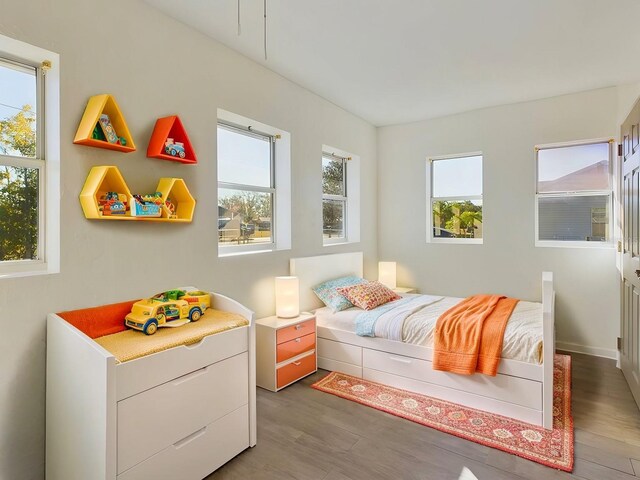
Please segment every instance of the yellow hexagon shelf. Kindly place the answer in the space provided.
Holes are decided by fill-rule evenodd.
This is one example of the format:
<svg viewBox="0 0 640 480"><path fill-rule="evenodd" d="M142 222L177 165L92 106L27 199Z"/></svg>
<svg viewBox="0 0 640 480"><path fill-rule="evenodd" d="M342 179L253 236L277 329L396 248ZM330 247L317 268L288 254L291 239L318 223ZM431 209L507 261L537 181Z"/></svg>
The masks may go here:
<svg viewBox="0 0 640 480"><path fill-rule="evenodd" d="M132 216L129 206L135 201L127 185L118 168L114 166L95 166L90 171L80 195L80 202L86 218L104 220L122 220L168 222L192 222L196 201L191 195L183 179L179 178L160 178L156 191L161 193L164 202L161 207L160 217L138 216Z"/></svg>

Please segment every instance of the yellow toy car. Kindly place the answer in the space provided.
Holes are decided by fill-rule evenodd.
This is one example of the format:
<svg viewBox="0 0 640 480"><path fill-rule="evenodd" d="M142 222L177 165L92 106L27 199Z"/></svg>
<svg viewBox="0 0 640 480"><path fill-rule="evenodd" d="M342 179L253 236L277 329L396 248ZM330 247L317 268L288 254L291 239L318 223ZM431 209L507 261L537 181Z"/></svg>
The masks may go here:
<svg viewBox="0 0 640 480"><path fill-rule="evenodd" d="M132 310L125 318L125 325L133 329L139 330L148 335L153 335L159 327L178 327L188 323L198 321L206 309L211 306L209 293L199 291L188 292L181 290L171 290L137 302L132 306Z"/></svg>

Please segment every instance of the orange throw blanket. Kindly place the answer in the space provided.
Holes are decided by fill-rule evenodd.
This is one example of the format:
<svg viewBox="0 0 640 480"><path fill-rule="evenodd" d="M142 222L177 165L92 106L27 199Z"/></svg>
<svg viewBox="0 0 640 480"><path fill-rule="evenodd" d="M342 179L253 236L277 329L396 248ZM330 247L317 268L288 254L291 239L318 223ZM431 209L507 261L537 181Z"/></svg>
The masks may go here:
<svg viewBox="0 0 640 480"><path fill-rule="evenodd" d="M496 375L501 356L505 327L518 301L519 300L498 295L476 295L467 298L444 313L437 320L434 337L433 369L468 375L477 372L492 376Z"/></svg>

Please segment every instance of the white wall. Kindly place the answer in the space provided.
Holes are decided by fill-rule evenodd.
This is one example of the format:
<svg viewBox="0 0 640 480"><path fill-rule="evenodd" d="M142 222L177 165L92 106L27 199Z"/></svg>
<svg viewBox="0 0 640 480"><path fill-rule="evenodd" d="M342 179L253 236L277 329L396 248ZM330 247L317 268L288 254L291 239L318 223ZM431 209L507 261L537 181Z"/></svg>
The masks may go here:
<svg viewBox="0 0 640 480"><path fill-rule="evenodd" d="M498 292L524 299L539 300L541 271L554 271L557 294L557 338L561 346L583 348L598 354L615 355L616 339L619 329L619 285L614 249L536 248L534 244L535 144L617 136L617 88L609 88L530 102L484 109L423 122L380 128L378 132L378 203L380 212L378 222L378 255L381 260L398 260L398 285L419 287L420 291L463 296L481 292ZM425 159L429 156L461 153L482 151L484 155L483 245L426 244Z"/></svg>
<svg viewBox="0 0 640 480"><path fill-rule="evenodd" d="M136 0L60 0L0 1L0 33L61 53L62 217L61 274L0 281L0 480L43 479L44 461L45 313L141 297L177 285L192 284L235 297L263 316L274 312L273 276L288 273L288 259L293 256L364 250L367 276L376 276L376 129L360 119ZM292 133L293 248L289 251L218 259L216 255L216 108L223 108ZM91 165L118 165L132 190L139 192L153 191L160 176L183 176L198 203L192 225L88 221L83 216L78 196ZM357 245L323 247L321 232L321 148L325 143L361 156L362 241ZM114 94L127 119L139 151L128 155L71 144L88 97L100 93ZM146 158L145 151L156 117L179 113L190 135L200 162L196 167Z"/></svg>

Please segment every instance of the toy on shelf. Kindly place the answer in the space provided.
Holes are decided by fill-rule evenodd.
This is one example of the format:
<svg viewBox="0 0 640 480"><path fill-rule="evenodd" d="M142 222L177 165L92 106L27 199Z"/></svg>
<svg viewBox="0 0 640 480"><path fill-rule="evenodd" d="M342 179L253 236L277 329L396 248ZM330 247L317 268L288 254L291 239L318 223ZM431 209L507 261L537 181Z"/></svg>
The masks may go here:
<svg viewBox="0 0 640 480"><path fill-rule="evenodd" d="M99 206L99 211L104 215L122 215L126 214L127 206L127 198L126 194L122 194L115 192L108 192L102 195L101 194L98 202Z"/></svg>
<svg viewBox="0 0 640 480"><path fill-rule="evenodd" d="M131 199L131 216L150 217L161 217L162 213L162 207L164 203L161 192L155 192L154 194L142 195L138 195L134 194Z"/></svg>
<svg viewBox="0 0 640 480"><path fill-rule="evenodd" d="M167 141L165 143L165 153L172 156L177 157L184 159L186 154L185 153L184 143L180 142L175 142L173 138L167 138Z"/></svg>
<svg viewBox="0 0 640 480"><path fill-rule="evenodd" d="M148 146L147 157L175 161L187 164L196 164L197 160L195 152L184 127L179 117L174 115L158 119L156 123Z"/></svg>
<svg viewBox="0 0 640 480"><path fill-rule="evenodd" d="M141 331L148 335L153 335L159 327L179 327L191 322L195 322L199 320L206 309L211 307L210 294L200 291L193 291L189 292L177 289L160 293L150 298L139 301L133 304L131 312L125 318L125 326Z"/></svg>
<svg viewBox="0 0 640 480"><path fill-rule="evenodd" d="M113 127L107 114L101 114L99 118L99 124L108 142L113 144L119 142L119 138L116 133Z"/></svg>
<svg viewBox="0 0 640 480"><path fill-rule="evenodd" d="M112 95L104 94L92 96L88 102L74 139L74 143L84 145L115 150L127 153L137 150L134 143L123 115Z"/></svg>
<svg viewBox="0 0 640 480"><path fill-rule="evenodd" d="M80 201L85 217L89 219L110 220L124 220L186 223L192 221L196 203L195 199L191 195L183 179L179 178L160 178L155 193L148 195L133 195L127 185L119 170L116 166L94 166L90 171L80 195ZM123 205L116 205L120 201Z"/></svg>

